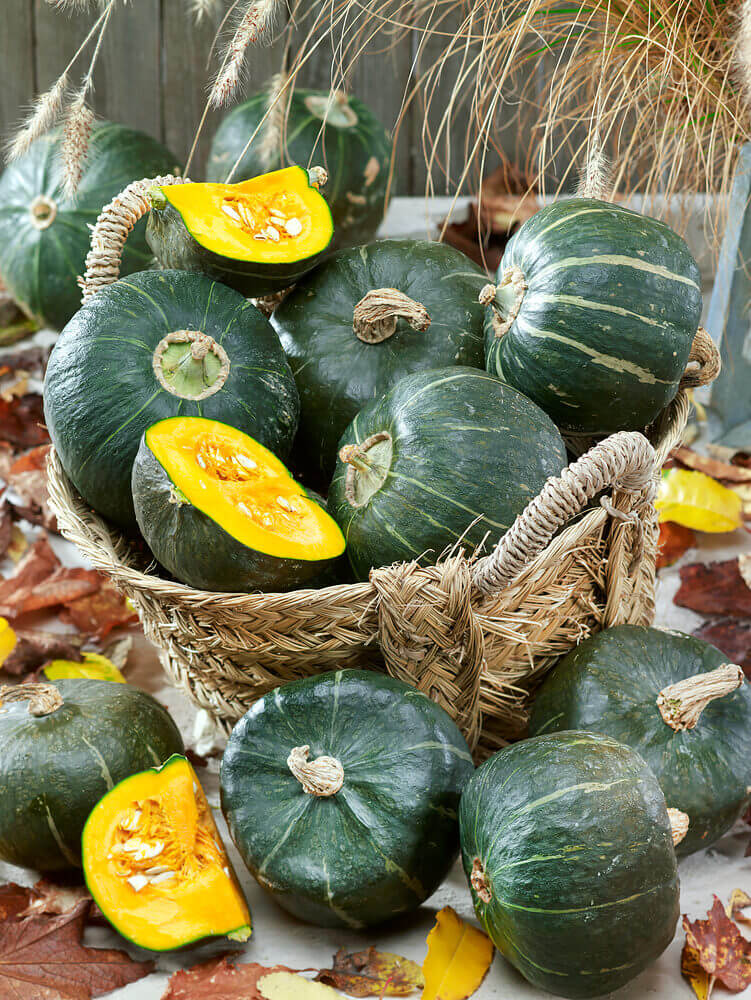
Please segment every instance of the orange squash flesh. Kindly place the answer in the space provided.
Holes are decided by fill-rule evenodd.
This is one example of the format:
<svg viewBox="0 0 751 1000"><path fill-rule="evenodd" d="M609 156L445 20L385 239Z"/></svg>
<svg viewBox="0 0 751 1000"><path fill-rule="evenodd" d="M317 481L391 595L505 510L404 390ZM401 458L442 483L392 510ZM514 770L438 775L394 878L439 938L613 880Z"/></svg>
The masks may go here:
<svg viewBox="0 0 751 1000"><path fill-rule="evenodd" d="M190 503L207 514L234 538L256 551L282 558L312 561L335 558L345 550L345 540L337 524L320 505L308 497L303 486L296 482L284 465L275 455L252 438L226 424L198 417L176 417L160 421L146 431L146 443L175 486Z"/></svg>
<svg viewBox="0 0 751 1000"><path fill-rule="evenodd" d="M189 233L204 247L214 253L236 260L281 263L300 260L318 254L328 246L333 236L333 221L329 207L322 195L310 184L307 171L293 165L237 184L197 183L161 187L163 195L179 213Z"/></svg>
<svg viewBox="0 0 751 1000"><path fill-rule="evenodd" d="M139 946L156 951L171 950L208 936L225 935L243 942L252 934L250 913L215 824L207 801L191 765L184 757L174 755L160 768L141 772L122 781L101 799L88 818L82 837L83 868L88 888L106 918L121 934Z"/></svg>

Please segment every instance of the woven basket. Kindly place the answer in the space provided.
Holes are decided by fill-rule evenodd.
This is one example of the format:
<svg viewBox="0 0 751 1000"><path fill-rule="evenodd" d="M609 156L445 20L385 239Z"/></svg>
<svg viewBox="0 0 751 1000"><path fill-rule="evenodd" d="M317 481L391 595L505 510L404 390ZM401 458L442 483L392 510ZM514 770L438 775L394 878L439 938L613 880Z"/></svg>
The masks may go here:
<svg viewBox="0 0 751 1000"><path fill-rule="evenodd" d="M649 624L653 617L658 522L653 502L657 475L670 450L679 442L690 410L685 389L712 381L719 369L718 351L706 333L700 329L678 395L646 433L619 432L594 445L541 490L490 554L470 559L457 550L430 568L408 562L372 571L369 582L281 594L228 594L199 591L161 577L130 544L87 506L73 488L53 450L48 464L50 500L62 532L131 599L169 677L227 731L265 691L292 680L344 666L374 666L425 691L452 715L480 759L524 733L528 693L555 660L593 632L620 623ZM120 254L129 230L149 208L146 192L150 183L175 183L175 178L137 182L105 208L95 228L83 286L85 299L118 277ZM577 453L592 442L569 441Z"/></svg>

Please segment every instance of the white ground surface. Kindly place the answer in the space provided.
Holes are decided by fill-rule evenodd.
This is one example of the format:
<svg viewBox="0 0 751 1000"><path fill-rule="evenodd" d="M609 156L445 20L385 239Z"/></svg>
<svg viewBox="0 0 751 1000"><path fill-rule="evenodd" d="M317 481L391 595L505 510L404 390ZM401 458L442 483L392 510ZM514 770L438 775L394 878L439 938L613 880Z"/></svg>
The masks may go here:
<svg viewBox="0 0 751 1000"><path fill-rule="evenodd" d="M425 952L425 938L433 923L436 910L448 903L467 919L473 918L471 901L460 865L456 865L446 883L413 915L393 925L361 933L321 929L297 922L274 904L247 873L233 848L231 854L252 910L254 927L253 939L243 948L238 960L272 965L279 963L295 968L324 967L339 947L357 950L372 944L422 962ZM726 901L734 887L751 891L751 860L743 857L751 831L740 823L737 829L713 847L681 862L681 910L693 919L705 915L715 893ZM682 563L728 558L751 548L747 533L740 531L731 536L704 537L700 550L692 550L675 566L661 573L656 624L691 632L701 621L700 617L671 603L678 584L678 568ZM187 739L193 731L195 711L182 694L167 685L152 647L139 635L128 668L128 680L154 694L169 707ZM640 1000L647 997L662 1000L694 996L678 972L683 935L679 927L674 942L654 965L616 995L620 1000ZM193 965L227 948L221 941L157 957L157 973L109 995L114 1000L160 1000L170 972ZM418 199L395 199L384 228L390 236L424 236L430 229L429 220L442 218L451 199L437 199L427 212L425 202ZM539 1000L550 995L532 988L498 955L478 995L478 1000ZM125 947L136 957L144 959L149 955L126 945L116 933L95 927L87 931L86 942L96 946ZM212 805L218 805L217 761L198 773ZM9 880L32 885L37 875L0 864L0 883ZM81 562L71 545L55 540L55 545L67 563ZM223 835L229 840L218 808L216 813ZM751 997L751 989L735 996ZM715 996L730 995L720 988Z"/></svg>

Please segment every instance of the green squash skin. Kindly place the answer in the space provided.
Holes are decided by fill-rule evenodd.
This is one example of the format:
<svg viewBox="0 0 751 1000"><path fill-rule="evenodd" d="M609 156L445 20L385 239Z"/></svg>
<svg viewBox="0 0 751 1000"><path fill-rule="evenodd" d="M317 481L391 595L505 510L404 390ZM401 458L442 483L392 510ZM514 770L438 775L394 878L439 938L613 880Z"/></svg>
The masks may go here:
<svg viewBox="0 0 751 1000"><path fill-rule="evenodd" d="M63 467L82 497L99 513L127 530L137 527L131 491L131 468L144 430L161 419L178 415L215 418L249 434L282 458L288 453L298 421L299 401L290 370L271 325L253 305L236 292L203 276L175 271L153 271L123 279L97 293L81 308L59 337L48 363L44 393L46 422ZM183 399L162 388L152 368L153 351L168 331L197 330L214 337L230 358L230 374L221 390L200 401Z"/></svg>
<svg viewBox="0 0 751 1000"><path fill-rule="evenodd" d="M468 878L478 857L492 898L486 903L471 889L476 915L500 952L532 984L561 996L576 998L598 997L627 983L659 956L673 939L679 914L679 885L666 804L658 783L641 758L627 747L601 735L570 731L533 738L500 751L479 768L464 790L459 812L463 865Z"/></svg>
<svg viewBox="0 0 751 1000"><path fill-rule="evenodd" d="M136 517L141 532L158 562L180 581L198 589L216 591L287 591L308 585L313 586L316 577L324 574L334 560L300 560L277 557L257 551L242 544L207 514L187 500L176 502L174 485L168 473L149 448L144 434L133 466L132 488Z"/></svg>
<svg viewBox="0 0 751 1000"><path fill-rule="evenodd" d="M448 245L414 240L385 240L366 246L338 252L295 288L274 311L271 320L280 337L294 373L301 400L301 420L294 456L305 477L315 486L327 485L335 469L338 439L363 406L392 388L400 378L413 372L453 365L484 368L483 309L476 298L486 276L461 253ZM352 321L354 307L371 289L396 288L425 306L432 320L427 332L415 331L400 317L395 334L379 344L365 344L353 333Z"/></svg>
<svg viewBox="0 0 751 1000"><path fill-rule="evenodd" d="M263 296L289 287L310 272L326 253L326 249L300 260L278 263L237 260L217 253L204 247L189 231L180 212L165 198L164 207L159 207L156 201L149 212L146 239L157 258L164 267L199 273L219 281L248 297Z"/></svg>
<svg viewBox="0 0 751 1000"><path fill-rule="evenodd" d="M668 805L689 815L688 834L675 850L680 858L710 845L730 829L747 805L751 773L751 691L748 684L706 706L693 730L676 731L665 723L655 702L663 687L726 664L729 659L712 645L690 636L623 624L589 638L561 660L539 689L532 711L530 733L535 734L573 728L603 733L631 746L644 758L660 782Z"/></svg>
<svg viewBox="0 0 751 1000"><path fill-rule="evenodd" d="M63 194L59 160L61 132L57 129L40 138L22 158L8 166L0 178L0 274L8 290L25 312L41 325L61 330L78 309L82 300L76 277L83 274L91 236L88 224L94 224L103 207L133 180L174 173L178 161L166 148L146 134L113 123L103 122L95 128L78 193L73 201ZM145 240L146 222L139 222L127 239L120 272L123 276L151 267L152 257ZM57 216L49 227L40 231L33 226L29 206L39 194L57 202Z"/></svg>
<svg viewBox="0 0 751 1000"><path fill-rule="evenodd" d="M249 870L280 905L299 918L321 926L354 928L373 925L418 907L438 886L449 871L458 851L457 807L462 788L474 770L467 744L449 716L426 696L399 681L375 672L342 670L291 683L262 697L233 729L221 767L222 808L233 839ZM344 783L336 795L321 798L305 793L285 762L292 748L309 744L311 760L325 754L338 758L344 769Z"/></svg>
<svg viewBox="0 0 751 1000"><path fill-rule="evenodd" d="M184 751L181 735L166 710L148 694L129 685L79 679L54 682L64 700L63 706L46 717L30 716L27 702L6 703L0 716L0 784L4 790L0 818L0 859L8 863L47 872L81 866L81 834L92 807L118 782Z"/></svg>
<svg viewBox="0 0 751 1000"><path fill-rule="evenodd" d="M366 243L372 240L385 214L389 168L392 152L391 139L377 118L363 102L352 96L347 98L348 111L329 118L324 130L322 118L309 110L308 103L318 107L329 98L325 91L296 89L291 97L284 133L285 145L268 157L261 154L262 136L260 132L241 160L232 178L234 183L293 164L309 167L320 165L328 171L329 179L322 191L331 208L335 227L334 241L330 250ZM207 180L222 183L250 138L259 127L268 107L268 92L255 95L229 113L220 124L212 144L207 165ZM353 113L357 121L347 122Z"/></svg>
<svg viewBox="0 0 751 1000"><path fill-rule="evenodd" d="M511 265L522 269L528 286L518 315L504 336L495 336L493 308L487 310L485 326L487 368L517 388L544 409L562 430L593 435L645 428L675 396L700 319L702 304L699 270L684 241L665 224L606 202L569 198L540 209L509 241L498 271L498 280Z"/></svg>
<svg viewBox="0 0 751 1000"><path fill-rule="evenodd" d="M393 439L393 457L385 482L362 507L351 507L345 492L347 466L339 459L329 493L329 505L344 534L350 561L358 579L367 579L370 568L423 557L433 563L445 549L459 542L470 551L487 537L484 551L489 551L551 476L558 475L567 463L565 447L556 427L538 407L496 377L475 369L455 367L419 373L402 379L390 392L363 408L343 435L338 446L361 443L375 433L386 430Z"/></svg>

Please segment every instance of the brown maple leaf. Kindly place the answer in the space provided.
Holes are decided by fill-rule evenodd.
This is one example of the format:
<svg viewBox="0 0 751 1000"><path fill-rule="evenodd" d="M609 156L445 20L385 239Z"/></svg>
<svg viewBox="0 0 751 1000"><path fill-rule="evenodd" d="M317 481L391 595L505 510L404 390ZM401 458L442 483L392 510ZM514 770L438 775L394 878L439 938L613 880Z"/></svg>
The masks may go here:
<svg viewBox="0 0 751 1000"><path fill-rule="evenodd" d="M133 623L138 620L137 614L125 596L120 593L108 579L101 577L99 587L95 593L67 603L64 611L60 616L62 620L71 624L80 632L102 639L115 627Z"/></svg>
<svg viewBox="0 0 751 1000"><path fill-rule="evenodd" d="M673 600L676 604L704 614L717 615L727 615L743 618L751 618L751 591L742 576L737 558L730 560L705 564L697 562L680 568L681 585Z"/></svg>
<svg viewBox="0 0 751 1000"><path fill-rule="evenodd" d="M694 636L712 644L728 657L728 661L740 665L748 676L751 676L751 623L728 617L724 617L704 624L693 632Z"/></svg>
<svg viewBox="0 0 751 1000"><path fill-rule="evenodd" d="M17 642L15 647L2 664L0 670L15 676L19 676L33 672L51 660L58 659L80 662L82 658L80 647L85 637L27 629L15 629Z"/></svg>
<svg viewBox="0 0 751 1000"><path fill-rule="evenodd" d="M231 965L226 954L185 970L180 970L172 975L161 1000L264 1000L258 989L258 980L271 973L292 971L283 966L265 967L257 963Z"/></svg>
<svg viewBox="0 0 751 1000"><path fill-rule="evenodd" d="M417 963L395 954L377 951L373 945L361 952L348 953L342 948L334 955L332 968L320 970L315 978L353 997L384 996L404 996L424 988L425 983L422 970Z"/></svg>
<svg viewBox="0 0 751 1000"><path fill-rule="evenodd" d="M33 916L17 921L6 921L0 925L0 996L21 1000L54 1000L61 997L67 1000L91 1000L144 977L154 970L154 962L135 962L125 952L108 949L95 949L81 945L81 939L90 903L84 900L72 910L57 916Z"/></svg>
<svg viewBox="0 0 751 1000"><path fill-rule="evenodd" d="M696 533L691 529L673 522L663 522L659 526L658 554L656 564L658 570L670 565L677 561L686 551L696 546Z"/></svg>
<svg viewBox="0 0 751 1000"><path fill-rule="evenodd" d="M736 925L728 916L719 898L715 895L713 905L706 920L690 921L687 916L683 915L683 927L686 933L686 947L692 951L696 962L709 976L713 976L732 992L739 992L751 985L751 942L742 936Z"/></svg>

